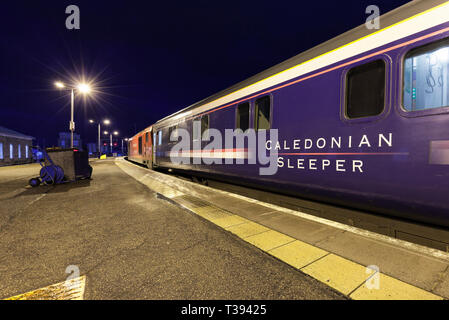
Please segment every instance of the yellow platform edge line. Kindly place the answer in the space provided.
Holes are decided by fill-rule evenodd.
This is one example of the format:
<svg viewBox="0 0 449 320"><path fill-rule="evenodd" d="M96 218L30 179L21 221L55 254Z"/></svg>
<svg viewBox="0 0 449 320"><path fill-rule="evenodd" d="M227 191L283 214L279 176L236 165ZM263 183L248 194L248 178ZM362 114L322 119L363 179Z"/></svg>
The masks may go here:
<svg viewBox="0 0 449 320"><path fill-rule="evenodd" d="M85 290L86 276L80 276L82 277L75 278L34 290L21 294L4 299L5 300L83 300Z"/></svg>
<svg viewBox="0 0 449 320"><path fill-rule="evenodd" d="M199 216L234 234L240 238L272 256L301 271L354 300L389 300L393 299L402 300L443 300L443 298L432 293L383 274L380 275L380 288L368 290L366 284L372 275L366 273L367 267L354 262L293 238L289 236L252 221L236 215L231 215L221 218L212 219L207 215L194 212ZM221 222L234 220L234 223L225 224ZM211 205L214 211L224 211ZM381 286L385 282L385 287Z"/></svg>
<svg viewBox="0 0 449 320"><path fill-rule="evenodd" d="M377 278L373 278L365 283L351 294L350 297L355 300L444 300L444 298L396 279L381 273L377 273ZM378 281L378 286L376 289L368 286L376 286L376 281Z"/></svg>

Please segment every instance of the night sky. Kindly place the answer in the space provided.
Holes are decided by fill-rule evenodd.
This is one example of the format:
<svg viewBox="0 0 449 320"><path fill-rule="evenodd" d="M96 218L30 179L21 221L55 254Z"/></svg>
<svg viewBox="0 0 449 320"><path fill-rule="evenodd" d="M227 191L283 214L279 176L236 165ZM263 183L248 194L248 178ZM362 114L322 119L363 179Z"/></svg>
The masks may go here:
<svg viewBox="0 0 449 320"><path fill-rule="evenodd" d="M36 137L39 144L56 145L58 132L67 131L70 118L70 97L67 92L58 91L53 84L56 80L69 81L74 78L96 79L96 93L90 98L77 97L75 104L76 132L81 134L84 143L96 141L96 127L88 123L89 118L101 119L108 118L113 122L111 129L120 131L120 137L128 137L164 117L323 42L364 23L367 17L365 10L368 5L375 4L385 13L408 2L404 0L298 1L265 0L213 1L60 1L16 1L2 2L1 8L0 125ZM72 4L79 6L81 13L81 30L66 30L66 7Z"/></svg>

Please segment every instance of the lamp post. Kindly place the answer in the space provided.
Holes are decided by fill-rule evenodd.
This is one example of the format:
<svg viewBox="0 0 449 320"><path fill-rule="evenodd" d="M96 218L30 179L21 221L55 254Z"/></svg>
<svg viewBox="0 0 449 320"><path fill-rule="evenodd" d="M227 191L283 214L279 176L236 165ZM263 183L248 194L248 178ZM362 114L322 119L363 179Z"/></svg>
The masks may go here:
<svg viewBox="0 0 449 320"><path fill-rule="evenodd" d="M114 131L112 132L111 130L110 134L108 131L105 131L104 134L107 135L109 134L110 136L110 152L112 155L113 143L113 135L117 135L119 134L118 131Z"/></svg>
<svg viewBox="0 0 449 320"><path fill-rule="evenodd" d="M55 82L55 86L59 89L61 90L65 89L71 91L71 119L69 124L69 128L71 132L71 148L73 148L75 126L74 117L74 107L75 93L75 89L84 94L86 94L90 93L91 89L89 85L85 83L81 83L75 86L73 86L69 88L67 88L65 84L59 81Z"/></svg>
<svg viewBox="0 0 449 320"><path fill-rule="evenodd" d="M124 157L124 141L128 142L130 140L127 138L123 138L125 139L121 139L122 145L122 154Z"/></svg>
<svg viewBox="0 0 449 320"><path fill-rule="evenodd" d="M93 120L89 120L90 123L93 124L97 123L98 127L98 158L102 157L101 156L101 121L100 122L96 122ZM110 120L106 120L108 119L102 121L104 123L102 124L108 125L110 124Z"/></svg>

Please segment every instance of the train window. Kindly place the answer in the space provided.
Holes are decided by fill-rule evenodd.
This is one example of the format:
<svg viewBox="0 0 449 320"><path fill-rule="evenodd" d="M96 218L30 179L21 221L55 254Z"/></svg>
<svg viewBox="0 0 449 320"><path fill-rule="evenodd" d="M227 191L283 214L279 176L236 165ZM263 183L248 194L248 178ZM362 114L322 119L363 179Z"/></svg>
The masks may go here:
<svg viewBox="0 0 449 320"><path fill-rule="evenodd" d="M407 53L404 60L403 91L403 106L406 111L412 111L429 109L445 107L449 107L449 40L445 39L420 47L416 48Z"/></svg>
<svg viewBox="0 0 449 320"><path fill-rule="evenodd" d="M385 106L386 71L386 66L384 60L377 60L352 68L347 75L346 100L346 116L351 119L380 115L383 111Z"/></svg>
<svg viewBox="0 0 449 320"><path fill-rule="evenodd" d="M250 106L249 102L248 102L238 105L237 110L236 129L240 129L245 132L249 128L250 114Z"/></svg>
<svg viewBox="0 0 449 320"><path fill-rule="evenodd" d="M158 133L158 145L161 145L162 143L162 133L161 129Z"/></svg>
<svg viewBox="0 0 449 320"><path fill-rule="evenodd" d="M139 137L138 141L138 145L139 155L143 154L142 153L142 139L143 141L142 137Z"/></svg>
<svg viewBox="0 0 449 320"><path fill-rule="evenodd" d="M208 134L206 136L205 131L209 129L209 115L203 115L201 118L201 136L203 141L209 141L210 138Z"/></svg>
<svg viewBox="0 0 449 320"><path fill-rule="evenodd" d="M147 144L149 141L149 133L147 132L145 136L147 137L145 139Z"/></svg>
<svg viewBox="0 0 449 320"><path fill-rule="evenodd" d="M197 123L201 120L197 117L198 118L193 119L192 124L192 137L193 141L197 141L200 140L201 136L201 130L198 130L198 126Z"/></svg>
<svg viewBox="0 0 449 320"><path fill-rule="evenodd" d="M4 159L3 152L3 143L0 143L0 159Z"/></svg>
<svg viewBox="0 0 449 320"><path fill-rule="evenodd" d="M255 130L259 130L270 129L271 109L270 105L271 105L269 96L266 96L256 100L255 105L255 127L254 125Z"/></svg>

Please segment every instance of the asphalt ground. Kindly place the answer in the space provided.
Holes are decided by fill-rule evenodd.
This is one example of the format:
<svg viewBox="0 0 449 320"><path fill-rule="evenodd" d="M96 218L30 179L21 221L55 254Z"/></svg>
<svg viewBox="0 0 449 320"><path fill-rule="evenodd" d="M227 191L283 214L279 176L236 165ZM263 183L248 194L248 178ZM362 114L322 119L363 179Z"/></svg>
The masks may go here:
<svg viewBox="0 0 449 320"><path fill-rule="evenodd" d="M183 210L156 196L152 191L125 173L110 160L93 162L93 179L55 186L42 186L33 189L26 186L29 178L37 175L40 166L33 165L0 168L0 298L6 298L66 280L69 274L65 272L78 267L81 275L86 275L85 299L273 299L345 299L345 297L323 284L279 261L240 239L195 215Z"/></svg>

